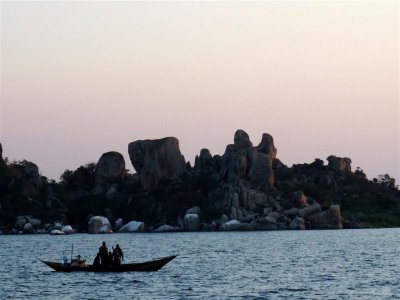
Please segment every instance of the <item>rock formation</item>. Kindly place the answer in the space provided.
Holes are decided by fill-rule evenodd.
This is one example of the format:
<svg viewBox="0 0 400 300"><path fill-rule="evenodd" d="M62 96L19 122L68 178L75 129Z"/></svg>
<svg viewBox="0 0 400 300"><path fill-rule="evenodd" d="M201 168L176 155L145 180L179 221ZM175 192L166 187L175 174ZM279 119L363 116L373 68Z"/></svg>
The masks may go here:
<svg viewBox="0 0 400 300"><path fill-rule="evenodd" d="M304 221L302 218L297 217L293 219L289 225L289 229L294 230L304 230L306 229Z"/></svg>
<svg viewBox="0 0 400 300"><path fill-rule="evenodd" d="M328 168L334 171L345 172L351 172L351 163L352 163L351 159L346 157L342 158L343 157L338 157L331 155L327 158L328 162Z"/></svg>
<svg viewBox="0 0 400 300"><path fill-rule="evenodd" d="M309 216L309 220L311 224L311 228L316 229L341 229L342 227L342 219L339 205L331 205L328 210Z"/></svg>
<svg viewBox="0 0 400 300"><path fill-rule="evenodd" d="M195 157L195 162L194 169L200 173L203 174L211 174L214 172L215 168L214 162L210 152L208 149L201 149L200 154L200 155Z"/></svg>
<svg viewBox="0 0 400 300"><path fill-rule="evenodd" d="M28 223L26 223L23 227L23 233L33 233L34 231L32 224Z"/></svg>
<svg viewBox="0 0 400 300"><path fill-rule="evenodd" d="M250 163L250 167L248 177L248 179L252 184L254 188L264 190L268 188L272 188L274 183L274 174L272 168L273 161L270 156L255 149L253 149L249 154Z"/></svg>
<svg viewBox="0 0 400 300"><path fill-rule="evenodd" d="M259 144L254 147L247 132L239 129L235 133L232 144L227 145L224 155L212 155L208 149L202 148L193 166L186 162L180 152L178 139L171 137L154 140L143 140L130 143L128 147L130 159L137 173L133 174L127 173L123 156L115 151L102 154L97 164L87 164L74 171L66 170L61 177L61 182L52 182L39 175L39 168L34 163L23 161L5 165L0 169L0 231L4 233L43 233L64 234L75 230L93 233L129 232L151 231L158 232L181 231L218 230L225 231L242 230L329 229L362 227L364 220L370 220L374 211L394 216L397 212L396 207L400 207L400 192L393 187L389 188L383 180L393 180L388 176L370 181L362 171L351 172L351 159L344 157L328 156L328 166L319 158L310 163L296 164L289 168L277 158L277 150L272 136L264 132ZM342 218L341 209L346 210L346 221ZM123 227L123 220L139 220L130 222ZM387 218L392 223L397 218Z"/></svg>
<svg viewBox="0 0 400 300"><path fill-rule="evenodd" d="M256 148L258 151L267 155L272 159L276 159L277 154L277 150L274 144L274 142L273 137L269 134L265 133L262 135L262 139L260 143Z"/></svg>
<svg viewBox="0 0 400 300"><path fill-rule="evenodd" d="M67 226L63 226L61 230L61 232L63 232L65 234L73 234L74 232L73 228L69 225L65 225Z"/></svg>
<svg viewBox="0 0 400 300"><path fill-rule="evenodd" d="M184 226L184 230L189 231L198 231L200 228L200 220L199 216L195 213L189 213L185 215L183 221Z"/></svg>
<svg viewBox="0 0 400 300"><path fill-rule="evenodd" d="M139 232L143 232L145 228L145 224L142 222L134 221L130 221L119 229L118 232L119 233L126 233Z"/></svg>
<svg viewBox="0 0 400 300"><path fill-rule="evenodd" d="M101 216L93 216L95 217L91 217L88 223L88 233L94 234L103 233L108 233L112 232L111 224L110 223L108 219L108 218Z"/></svg>
<svg viewBox="0 0 400 300"><path fill-rule="evenodd" d="M41 187L41 179L39 173L39 169L37 165L31 162L26 161L24 165L23 172L24 175L21 181L22 183L22 193L27 196L35 196L39 194Z"/></svg>
<svg viewBox="0 0 400 300"><path fill-rule="evenodd" d="M321 208L320 204L316 201L315 200L312 204L298 210L298 214L300 218L305 219L309 216L321 212Z"/></svg>
<svg viewBox="0 0 400 300"><path fill-rule="evenodd" d="M184 158L181 154L179 147L179 140L173 137L168 137L163 139L151 140L141 140L130 143L128 147L129 156L133 166L139 175L142 186L145 190L150 191L156 189L160 181L166 179L170 180L177 179L186 170L186 164Z"/></svg>
<svg viewBox="0 0 400 300"><path fill-rule="evenodd" d="M268 134L263 134L262 140L258 147L253 147L248 135L244 130L237 130L234 137L234 145L228 145L222 159L222 165L220 174L220 178L227 181L229 183L234 184L241 179L247 180L253 188L260 189L265 189L272 188L274 183L273 161L276 157L277 150L274 145L272 137Z"/></svg>
<svg viewBox="0 0 400 300"><path fill-rule="evenodd" d="M96 178L97 182L104 182L102 181L110 182L114 182L124 178L126 174L125 164L124 157L120 153L112 151L102 154L96 166Z"/></svg>
<svg viewBox="0 0 400 300"><path fill-rule="evenodd" d="M252 229L248 223L242 223L237 220L233 219L221 225L221 230L224 231L244 231Z"/></svg>

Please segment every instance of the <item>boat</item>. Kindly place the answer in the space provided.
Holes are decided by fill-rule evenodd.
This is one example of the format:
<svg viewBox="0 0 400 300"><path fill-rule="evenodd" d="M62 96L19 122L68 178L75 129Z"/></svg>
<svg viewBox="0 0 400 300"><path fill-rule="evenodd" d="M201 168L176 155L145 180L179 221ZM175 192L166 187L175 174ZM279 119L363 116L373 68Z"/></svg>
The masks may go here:
<svg viewBox="0 0 400 300"><path fill-rule="evenodd" d="M40 260L45 264L54 270L58 272L131 272L135 271L140 272L144 272L157 271L163 267L168 263L178 256L176 255L160 258L149 261L138 263L130 263L117 265L99 266L90 265L86 264L79 265L71 263L60 263Z"/></svg>

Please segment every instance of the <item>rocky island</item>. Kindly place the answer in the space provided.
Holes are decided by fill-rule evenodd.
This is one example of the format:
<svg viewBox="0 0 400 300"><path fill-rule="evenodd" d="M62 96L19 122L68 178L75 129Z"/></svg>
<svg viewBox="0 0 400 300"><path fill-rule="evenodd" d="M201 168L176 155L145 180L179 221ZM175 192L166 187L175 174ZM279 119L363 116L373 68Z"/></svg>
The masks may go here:
<svg viewBox="0 0 400 300"><path fill-rule="evenodd" d="M328 156L326 165L320 158L308 164L296 164L289 167L277 158L277 152L272 135L264 133L259 144L255 147L244 130L236 130L233 144L227 145L224 155L212 155L208 149L202 149L195 159L193 167L180 152L178 139L174 137L151 140L141 140L128 143L129 158L137 173L131 174L127 171L123 155L113 151L104 153L97 162L82 166L73 171L67 170L62 174L59 183L39 175L39 167L31 161L10 162L3 157L0 143L0 233L37 233L68 234L76 232L102 233L121 232L213 231L254 230L282 230L329 229L400 226L400 192L393 178L386 174L369 180L361 169L352 170L351 159L346 157Z"/></svg>

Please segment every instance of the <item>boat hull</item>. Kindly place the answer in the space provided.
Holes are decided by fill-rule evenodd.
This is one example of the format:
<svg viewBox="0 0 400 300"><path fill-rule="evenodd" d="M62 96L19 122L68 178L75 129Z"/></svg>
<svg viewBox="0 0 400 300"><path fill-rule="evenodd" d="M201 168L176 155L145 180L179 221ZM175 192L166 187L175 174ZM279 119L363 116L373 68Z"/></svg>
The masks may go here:
<svg viewBox="0 0 400 300"><path fill-rule="evenodd" d="M150 261L139 263L133 263L117 265L103 266L98 266L88 265L83 267L77 266L72 266L69 264L65 264L47 261L41 261L54 270L58 272L148 272L157 271L160 269L176 257L176 255L172 256L164 257Z"/></svg>

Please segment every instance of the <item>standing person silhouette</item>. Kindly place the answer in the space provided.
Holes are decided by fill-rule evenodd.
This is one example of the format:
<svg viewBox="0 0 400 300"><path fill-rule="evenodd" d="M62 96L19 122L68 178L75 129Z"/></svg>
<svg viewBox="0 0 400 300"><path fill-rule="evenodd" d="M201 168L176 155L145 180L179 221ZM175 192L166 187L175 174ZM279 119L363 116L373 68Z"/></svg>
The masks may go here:
<svg viewBox="0 0 400 300"><path fill-rule="evenodd" d="M103 241L102 244L99 249L99 252L101 260L101 264L104 266L108 264L108 249L106 244L107 243Z"/></svg>
<svg viewBox="0 0 400 300"><path fill-rule="evenodd" d="M119 264L120 264L124 257L123 252L119 245L120 244L116 244L116 248L113 251L113 256L117 258L116 262Z"/></svg>

